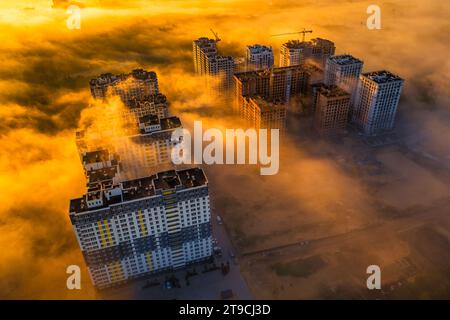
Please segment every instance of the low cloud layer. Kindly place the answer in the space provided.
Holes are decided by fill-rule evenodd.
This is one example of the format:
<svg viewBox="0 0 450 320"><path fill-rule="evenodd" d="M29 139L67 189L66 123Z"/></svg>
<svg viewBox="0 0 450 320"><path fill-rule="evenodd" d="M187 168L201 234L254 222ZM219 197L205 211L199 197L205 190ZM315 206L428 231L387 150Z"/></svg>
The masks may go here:
<svg viewBox="0 0 450 320"><path fill-rule="evenodd" d="M336 42L338 53L351 53L365 62L365 70L387 69L405 78L406 84L399 112L398 130L410 143L425 145L431 153L444 155L449 148L449 103L448 87L450 66L448 59L450 26L442 1L380 1L382 12L382 31L370 31L365 27L367 1L361 1L287 1L150 1L79 1L83 8L81 30L66 29L65 1L56 1L53 9L47 8L47 2L30 9L28 2L7 1L0 5L0 36L2 40L0 74L0 143L1 185L0 218L0 298L93 298L97 294L91 289L87 275L83 276L85 288L80 294L65 290L65 267L70 264L83 264L68 218L69 199L84 193L84 179L75 146L74 131L78 127L81 113L89 104L88 80L104 72L121 73L139 67L158 72L161 90L170 100L172 113L180 115L187 128L200 117L209 126L224 126L232 123L226 106L208 96L204 89L204 82L192 75L191 40L203 36L211 36L209 29L217 30L222 40L218 45L223 53L244 56L245 44L261 43L274 46L278 62L278 48L287 38L269 36L276 33L291 32L306 27L314 30L313 36L328 38ZM296 149L291 149L281 164L279 176L268 178L275 189L268 187L267 181L250 170L209 168L213 189L220 190L224 196L217 204L226 207L226 198L252 216L258 213L260 199L271 199L283 207L262 204L267 216L286 214L286 219L307 208L306 212L315 212L322 221L341 220L326 206L348 196L339 194L343 187L353 186L350 194L360 199L362 208L369 208L366 196L342 170L328 161ZM229 177L247 187L258 184L257 193L241 194L230 188ZM286 150L296 147L295 136L292 143L288 142ZM316 217L306 214L304 218L314 222ZM319 197L311 191L318 188L322 190ZM356 225L363 217L354 215ZM275 196L274 189L284 195ZM297 191L290 191L295 182Z"/></svg>

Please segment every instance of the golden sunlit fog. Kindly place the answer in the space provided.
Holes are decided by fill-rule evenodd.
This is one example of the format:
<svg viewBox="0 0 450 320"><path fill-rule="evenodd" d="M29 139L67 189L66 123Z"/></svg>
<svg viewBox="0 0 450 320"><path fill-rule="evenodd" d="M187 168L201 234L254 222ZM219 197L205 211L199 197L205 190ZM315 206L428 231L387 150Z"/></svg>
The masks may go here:
<svg viewBox="0 0 450 320"><path fill-rule="evenodd" d="M299 1L278 0L244 1L227 0L207 1L81 0L75 1L81 8L81 30L69 30L66 25L68 1L28 1L7 0L0 3L1 64L0 69L0 169L0 246L0 298L95 298L98 294L92 288L86 272L83 268L83 290L75 292L66 289L66 266L72 264L85 266L68 218L69 200L84 193L85 182L75 143L75 132L88 108L94 108L89 91L89 80L103 73L127 73L136 67L157 72L161 92L168 96L172 114L180 116L185 127L191 127L194 120L203 119L205 126L229 127L233 122L225 105L206 94L203 82L193 75L192 40L202 36L212 37L211 27L222 37L218 47L222 53L240 57L245 56L245 45L257 43L273 46L277 64L279 47L287 38L270 36L278 33L298 31L305 27L314 30L313 36L335 41L338 54L349 53L365 61L364 70L386 69L402 76L406 84L400 107L397 129L402 136L433 154L445 155L450 150L448 102L450 26L447 1L377 1L382 10L382 30L372 32L366 28L366 8L372 2L355 0L341 1L321 0ZM435 180L422 171L413 182L405 180L381 190L367 186L353 173L345 170L320 150L321 143L304 151L294 135L285 142L279 175L272 177L260 177L255 170L246 168L207 168L212 190L220 190L216 205L230 221L239 227L232 232L234 240L245 252L262 248L268 242L280 244L299 238L338 233L349 228L358 228L381 218L374 208L372 190L382 199L407 185L424 183L431 201L449 196L449 185ZM402 196L409 199L425 191L411 188ZM404 169L419 170L403 158ZM385 156L386 166L399 161ZM378 253L384 261L390 256L380 249ZM352 207L345 213L336 207L337 202L341 208ZM405 179L409 174L406 170L397 179ZM272 297L287 297L273 293ZM293 131L301 136L301 129ZM266 223L254 224L261 219ZM399 244L398 250L406 250Z"/></svg>

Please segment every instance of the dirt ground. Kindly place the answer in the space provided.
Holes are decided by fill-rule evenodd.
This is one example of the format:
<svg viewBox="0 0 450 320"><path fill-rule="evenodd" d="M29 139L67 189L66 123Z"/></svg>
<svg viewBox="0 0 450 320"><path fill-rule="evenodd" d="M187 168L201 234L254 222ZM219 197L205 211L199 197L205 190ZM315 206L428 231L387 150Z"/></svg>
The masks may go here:
<svg viewBox="0 0 450 320"><path fill-rule="evenodd" d="M380 298L450 298L450 234L450 216L450 181L422 165L398 146L371 148L351 136L337 141L302 139L296 148L285 148L282 153L280 172L277 176L263 177L253 168L220 168L229 171L225 181L212 181L230 187L214 198L238 252L242 271L255 297L263 299L331 299ZM369 291L366 286L366 270L369 265L379 265L382 273L382 290Z"/></svg>
<svg viewBox="0 0 450 320"><path fill-rule="evenodd" d="M413 206L425 206L437 200L447 197L450 193L450 185L442 182L430 172L406 157L392 147L377 154L377 158L385 166L390 175L384 175L382 178L385 182L382 188L377 191L376 195L383 200L386 204L394 207L397 209L403 210Z"/></svg>

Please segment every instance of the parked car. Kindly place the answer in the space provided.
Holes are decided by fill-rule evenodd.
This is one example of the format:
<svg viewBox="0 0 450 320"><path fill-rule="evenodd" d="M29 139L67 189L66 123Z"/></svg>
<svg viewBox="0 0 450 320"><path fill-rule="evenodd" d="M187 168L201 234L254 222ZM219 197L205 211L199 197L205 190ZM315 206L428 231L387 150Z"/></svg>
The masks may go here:
<svg viewBox="0 0 450 320"><path fill-rule="evenodd" d="M216 218L216 219L219 225L223 224L222 223L222 219L218 214Z"/></svg>
<svg viewBox="0 0 450 320"><path fill-rule="evenodd" d="M165 288L168 289L172 289L173 285L172 287L172 282L170 280L166 280L165 283Z"/></svg>

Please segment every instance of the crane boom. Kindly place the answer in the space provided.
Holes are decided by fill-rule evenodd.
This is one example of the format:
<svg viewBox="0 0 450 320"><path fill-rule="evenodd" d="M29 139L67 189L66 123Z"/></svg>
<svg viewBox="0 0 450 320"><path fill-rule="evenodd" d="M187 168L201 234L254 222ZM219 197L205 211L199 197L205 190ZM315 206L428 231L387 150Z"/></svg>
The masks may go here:
<svg viewBox="0 0 450 320"><path fill-rule="evenodd" d="M221 40L216 32L211 28L210 29L210 30L213 34L215 38L216 42L222 41Z"/></svg>
<svg viewBox="0 0 450 320"><path fill-rule="evenodd" d="M286 33L271 35L272 36L280 36L296 34L302 34L302 42L306 41L305 40L305 37L306 33L310 33L314 32L312 30L308 30L304 29L304 30L297 32Z"/></svg>

